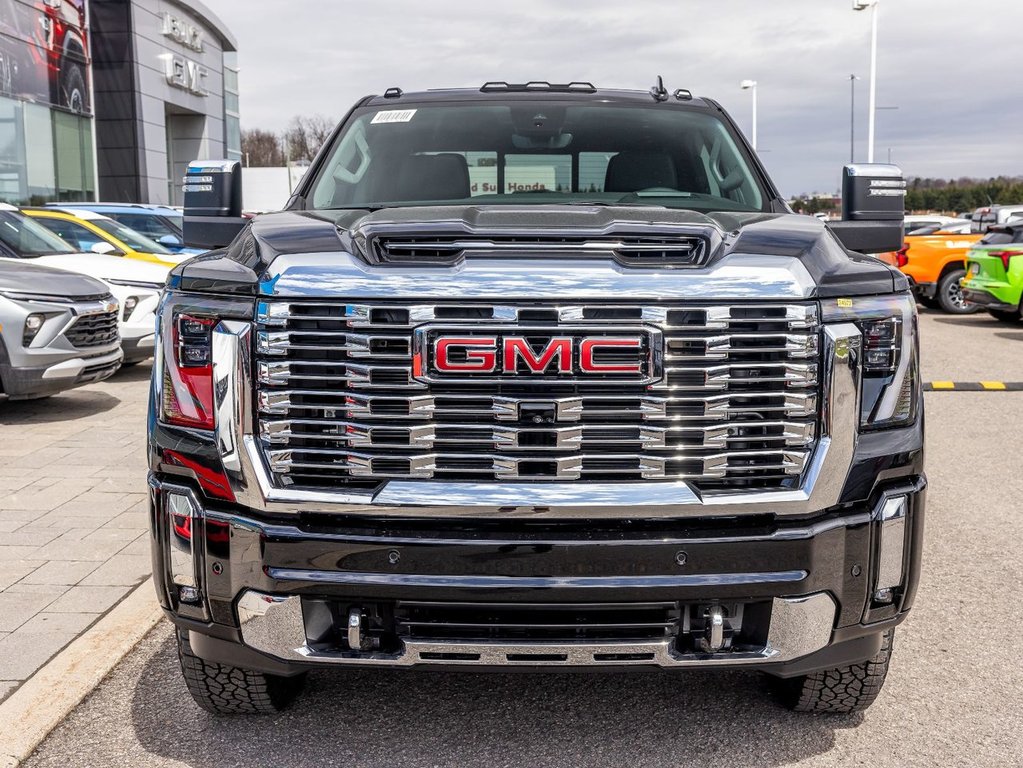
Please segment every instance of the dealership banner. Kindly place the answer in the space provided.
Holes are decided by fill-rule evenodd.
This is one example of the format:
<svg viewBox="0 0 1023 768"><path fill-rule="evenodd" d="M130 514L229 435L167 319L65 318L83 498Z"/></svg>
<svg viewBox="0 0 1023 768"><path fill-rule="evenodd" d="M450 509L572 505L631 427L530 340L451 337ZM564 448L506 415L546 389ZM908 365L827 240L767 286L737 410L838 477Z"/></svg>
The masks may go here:
<svg viewBox="0 0 1023 768"><path fill-rule="evenodd" d="M0 0L0 95L46 103L77 113L91 113L88 82L89 62L85 0Z"/></svg>

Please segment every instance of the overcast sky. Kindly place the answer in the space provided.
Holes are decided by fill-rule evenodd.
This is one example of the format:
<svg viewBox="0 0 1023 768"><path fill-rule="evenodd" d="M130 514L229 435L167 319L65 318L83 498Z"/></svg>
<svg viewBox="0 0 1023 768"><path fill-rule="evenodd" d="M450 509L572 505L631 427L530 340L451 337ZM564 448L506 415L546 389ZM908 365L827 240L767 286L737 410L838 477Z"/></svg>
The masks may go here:
<svg viewBox="0 0 1023 768"><path fill-rule="evenodd" d="M237 36L240 51L243 127L281 130L294 114L342 116L357 98L396 85L408 90L479 85L488 80L586 80L605 87L648 88L660 73L670 91L681 86L721 101L748 135L751 117L750 93L739 90L739 81L749 78L759 82L759 144L764 162L785 195L837 189L842 164L849 160L851 72L863 77L856 85L856 160L865 162L869 60L870 11L853 13L851 0L521 0L510 2L450 0L205 0ZM995 0L963 4L960 0L880 0L878 106L899 108L877 112L876 160L894 159L908 175L941 177L1023 175L1023 58L1018 35L1023 26L1023 1Z"/></svg>

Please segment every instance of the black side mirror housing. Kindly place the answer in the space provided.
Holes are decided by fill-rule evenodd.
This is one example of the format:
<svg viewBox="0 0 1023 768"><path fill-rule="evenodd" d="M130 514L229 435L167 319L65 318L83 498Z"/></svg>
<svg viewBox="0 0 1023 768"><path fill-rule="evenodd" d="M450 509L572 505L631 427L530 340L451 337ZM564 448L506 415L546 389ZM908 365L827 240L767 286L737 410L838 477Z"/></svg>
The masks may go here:
<svg viewBox="0 0 1023 768"><path fill-rule="evenodd" d="M894 165L882 164L849 164L844 167L842 185L842 221L829 223L830 228L847 249L863 253L879 253L900 250L904 243L904 227L906 183L900 168Z"/></svg>
<svg viewBox="0 0 1023 768"><path fill-rule="evenodd" d="M222 160L204 161L200 160L189 163L184 182L184 203L183 232L185 244L190 247L212 249L228 246L244 227L248 220L242 216L242 185L241 164L236 161Z"/></svg>

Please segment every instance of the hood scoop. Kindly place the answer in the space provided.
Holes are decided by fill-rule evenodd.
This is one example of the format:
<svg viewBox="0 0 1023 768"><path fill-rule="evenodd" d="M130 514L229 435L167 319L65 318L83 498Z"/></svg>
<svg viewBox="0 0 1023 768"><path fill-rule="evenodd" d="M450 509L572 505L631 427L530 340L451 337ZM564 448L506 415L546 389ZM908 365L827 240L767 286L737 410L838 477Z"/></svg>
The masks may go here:
<svg viewBox="0 0 1023 768"><path fill-rule="evenodd" d="M610 258L626 267L647 268L696 268L704 265L721 239L719 231L713 226L694 224L654 224L643 221L611 221L601 226L576 226L542 217L527 226L522 212L517 210L518 220L514 226L489 226L470 219L422 221L379 221L365 220L347 234L351 240L352 252L377 265L451 267L469 258Z"/></svg>

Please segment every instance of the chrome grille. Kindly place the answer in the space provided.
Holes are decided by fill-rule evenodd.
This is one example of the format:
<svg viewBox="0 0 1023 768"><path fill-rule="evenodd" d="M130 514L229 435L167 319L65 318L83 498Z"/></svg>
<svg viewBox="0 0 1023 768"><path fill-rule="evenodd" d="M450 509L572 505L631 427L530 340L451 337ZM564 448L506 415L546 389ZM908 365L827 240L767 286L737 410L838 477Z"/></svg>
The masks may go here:
<svg viewBox="0 0 1023 768"><path fill-rule="evenodd" d="M268 301L260 304L257 318L255 374L258 435L270 473L281 487L368 487L388 479L402 478L475 481L502 480L688 480L701 487L788 487L796 484L815 445L818 426L819 321L815 304L708 305L703 306L415 304ZM653 384L618 381L576 383L552 381L539 388L519 377L497 381L419 381L413 372L414 330L424 324L450 322L460 328L543 327L560 336L639 323L654 329L663 347L663 378Z"/></svg>

